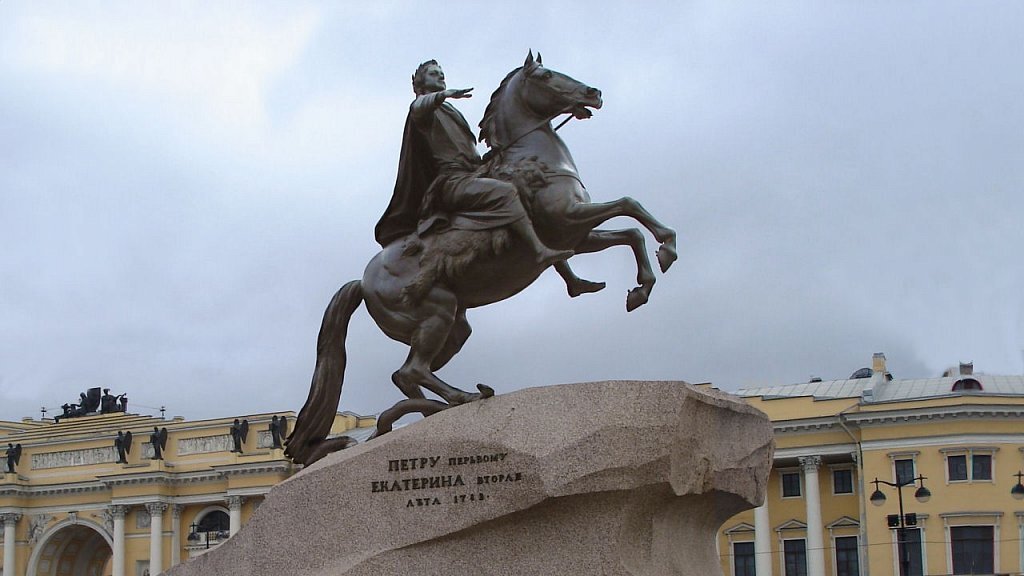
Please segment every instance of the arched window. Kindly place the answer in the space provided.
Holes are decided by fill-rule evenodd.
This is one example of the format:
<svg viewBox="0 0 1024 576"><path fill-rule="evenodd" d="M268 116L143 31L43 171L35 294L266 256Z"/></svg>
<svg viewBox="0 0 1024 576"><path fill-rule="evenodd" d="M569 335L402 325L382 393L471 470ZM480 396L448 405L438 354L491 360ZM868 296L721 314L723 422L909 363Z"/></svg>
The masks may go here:
<svg viewBox="0 0 1024 576"><path fill-rule="evenodd" d="M971 390L982 391L982 385L978 380L971 378L964 378L956 381L953 385L952 390L953 392L960 391L967 391Z"/></svg>
<svg viewBox="0 0 1024 576"><path fill-rule="evenodd" d="M230 519L228 514L219 510L215 510L203 516L198 523L197 532L215 532L228 531L230 527Z"/></svg>

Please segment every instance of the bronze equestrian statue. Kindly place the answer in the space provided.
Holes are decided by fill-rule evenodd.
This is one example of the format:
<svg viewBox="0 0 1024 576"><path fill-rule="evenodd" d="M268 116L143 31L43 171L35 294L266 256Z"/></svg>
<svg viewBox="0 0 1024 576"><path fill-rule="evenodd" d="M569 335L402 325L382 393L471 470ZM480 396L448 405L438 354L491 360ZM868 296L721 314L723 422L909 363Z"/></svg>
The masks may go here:
<svg viewBox="0 0 1024 576"><path fill-rule="evenodd" d="M307 465L355 441L346 437L327 439L340 399L346 362L345 340L350 317L362 302L379 328L389 337L410 346L408 357L391 379L408 398L380 415L377 434L387 432L398 417L416 411L428 416L444 408L492 396L494 390L480 384L476 393L453 387L434 375L463 347L471 332L466 310L505 300L532 284L545 269L554 264L572 295L603 289L603 284L578 279L569 268L565 258L621 245L630 246L636 261L638 286L629 291L625 307L630 311L647 302L656 279L639 229L600 230L596 227L616 216L630 216L651 232L660 245L656 255L663 273L676 259L676 235L629 196L605 203L592 203L569 151L550 123L563 114L585 119L602 106L601 92L547 67L530 53L524 64L508 74L492 96L480 125L482 139L490 149L484 161L475 153L475 140L464 119L447 100L468 97L471 89L447 90L440 67L433 60L423 64L413 78L416 96L407 120L395 193L375 232L383 248L368 264L361 279L346 283L335 295L326 309L317 344L317 358L310 391L286 443L286 453L296 462ZM427 399L422 390L430 390L444 401Z"/></svg>

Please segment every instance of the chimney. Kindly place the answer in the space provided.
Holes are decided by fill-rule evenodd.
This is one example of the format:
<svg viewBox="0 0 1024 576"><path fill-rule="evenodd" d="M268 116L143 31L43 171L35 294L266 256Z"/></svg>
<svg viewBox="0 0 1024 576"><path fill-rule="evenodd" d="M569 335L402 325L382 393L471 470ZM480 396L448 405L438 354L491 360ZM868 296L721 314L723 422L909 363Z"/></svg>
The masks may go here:
<svg viewBox="0 0 1024 576"><path fill-rule="evenodd" d="M973 362L960 362L959 367L959 374L962 376L968 376L973 375Z"/></svg>
<svg viewBox="0 0 1024 576"><path fill-rule="evenodd" d="M872 359L872 370L874 374L883 377L887 374L886 359L885 354L880 352L878 353L874 353Z"/></svg>

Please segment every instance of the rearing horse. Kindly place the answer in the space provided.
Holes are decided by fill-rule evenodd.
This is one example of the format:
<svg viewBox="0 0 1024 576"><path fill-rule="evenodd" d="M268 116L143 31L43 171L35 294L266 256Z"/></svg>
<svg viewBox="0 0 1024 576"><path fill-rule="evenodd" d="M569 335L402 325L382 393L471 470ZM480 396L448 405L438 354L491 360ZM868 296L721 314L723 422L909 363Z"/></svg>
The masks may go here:
<svg viewBox="0 0 1024 576"><path fill-rule="evenodd" d="M392 377L393 382L408 398L382 414L378 420L378 433L387 432L396 418L413 411L428 415L445 408L493 395L491 388L478 384L479 392L468 392L449 385L435 375L463 346L472 332L465 311L509 298L533 283L546 267L535 262L534 254L503 229L474 231L453 230L419 236L415 232L388 245L369 262L361 280L350 281L337 292L326 309L317 344L317 358L309 395L287 441L286 453L296 462L309 464L353 442L345 437L327 440L339 402L346 362L345 341L350 317L363 301L374 321L386 335L409 346L409 355ZM627 197L605 203L591 203L568 148L551 126L551 120L566 112L583 119L602 104L600 91L547 68L530 53L523 66L510 72L492 96L480 125L482 138L490 148L488 170L491 175L511 180L520 192L539 237L551 248L574 250L578 254L599 251L618 244L631 246L637 263L637 286L627 294L627 311L646 303L655 281L640 230L607 231L594 229L606 220L618 216L631 216L651 232L661 245L657 254L662 272L676 260L675 232L659 222L636 201ZM425 399L423 389L433 392L445 402ZM559 267L559 274L569 275L568 267Z"/></svg>

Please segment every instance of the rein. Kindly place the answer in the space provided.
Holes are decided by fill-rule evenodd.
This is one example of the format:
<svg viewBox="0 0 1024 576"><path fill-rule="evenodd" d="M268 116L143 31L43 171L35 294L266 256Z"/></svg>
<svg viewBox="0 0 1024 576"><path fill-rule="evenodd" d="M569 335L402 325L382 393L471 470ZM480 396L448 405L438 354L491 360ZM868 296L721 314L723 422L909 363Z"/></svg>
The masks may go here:
<svg viewBox="0 0 1024 576"><path fill-rule="evenodd" d="M569 116L555 127L553 131L557 131L574 117L571 112L575 105L571 106L568 105L560 111L549 117L544 119L509 142L500 146L493 147L486 156L490 158L498 158L509 148L521 139L544 126L562 114L569 113Z"/></svg>

